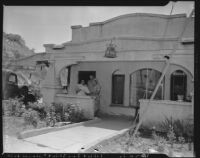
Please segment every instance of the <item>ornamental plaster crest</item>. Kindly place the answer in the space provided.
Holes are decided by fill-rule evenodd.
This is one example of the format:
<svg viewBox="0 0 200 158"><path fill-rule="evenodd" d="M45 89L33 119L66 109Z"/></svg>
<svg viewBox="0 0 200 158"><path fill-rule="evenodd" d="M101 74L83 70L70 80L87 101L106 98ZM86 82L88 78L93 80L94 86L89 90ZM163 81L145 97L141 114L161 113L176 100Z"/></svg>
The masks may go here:
<svg viewBox="0 0 200 158"><path fill-rule="evenodd" d="M107 47L105 53L105 57L112 58L113 58L117 57L116 53L117 53L115 48L117 47L114 43L113 45L113 40L111 40L111 41L108 45L107 43Z"/></svg>

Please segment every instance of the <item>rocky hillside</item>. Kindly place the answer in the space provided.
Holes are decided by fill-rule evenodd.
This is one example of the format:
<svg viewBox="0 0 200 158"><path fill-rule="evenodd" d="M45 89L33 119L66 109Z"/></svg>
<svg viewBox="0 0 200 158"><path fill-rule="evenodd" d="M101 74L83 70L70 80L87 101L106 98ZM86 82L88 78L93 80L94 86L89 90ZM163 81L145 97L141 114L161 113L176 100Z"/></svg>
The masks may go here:
<svg viewBox="0 0 200 158"><path fill-rule="evenodd" d="M13 60L25 57L31 55L33 55L35 52L26 46L25 42L21 36L16 34L11 34L3 33L3 46L2 63L3 65L7 65L11 60Z"/></svg>

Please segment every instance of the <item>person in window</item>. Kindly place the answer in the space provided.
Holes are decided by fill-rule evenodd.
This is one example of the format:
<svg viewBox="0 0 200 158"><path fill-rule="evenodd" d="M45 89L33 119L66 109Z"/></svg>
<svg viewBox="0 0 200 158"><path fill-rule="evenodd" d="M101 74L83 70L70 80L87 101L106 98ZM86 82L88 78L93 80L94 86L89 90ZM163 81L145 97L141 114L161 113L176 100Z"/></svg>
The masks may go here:
<svg viewBox="0 0 200 158"><path fill-rule="evenodd" d="M61 84L63 88L63 92L65 93L69 93L67 92L68 88L68 79L67 81L68 77L68 69L66 66L62 71L61 69L60 76Z"/></svg>
<svg viewBox="0 0 200 158"><path fill-rule="evenodd" d="M79 95L89 95L90 93L89 89L88 89L87 85L86 85L84 80L81 80L80 84L77 85L76 90L76 94Z"/></svg>

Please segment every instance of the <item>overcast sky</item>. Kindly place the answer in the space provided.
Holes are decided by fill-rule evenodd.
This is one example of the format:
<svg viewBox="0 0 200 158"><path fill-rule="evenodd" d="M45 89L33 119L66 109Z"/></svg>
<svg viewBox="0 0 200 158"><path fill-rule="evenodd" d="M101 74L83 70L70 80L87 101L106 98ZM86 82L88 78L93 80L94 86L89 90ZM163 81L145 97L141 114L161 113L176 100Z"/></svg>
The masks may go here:
<svg viewBox="0 0 200 158"><path fill-rule="evenodd" d="M88 26L92 22L101 22L120 15L134 13L148 13L165 14L169 15L172 7L172 1L165 6L161 7L136 7L132 6L128 7L123 6L115 7L107 7L103 6L93 7L83 7L61 6L4 6L3 31L7 33L19 34L26 41L26 45L30 48L34 48L36 52L44 52L43 44L60 44L71 40L71 25L77 25ZM189 14L193 8L194 2L176 2L172 14L176 14L183 13Z"/></svg>

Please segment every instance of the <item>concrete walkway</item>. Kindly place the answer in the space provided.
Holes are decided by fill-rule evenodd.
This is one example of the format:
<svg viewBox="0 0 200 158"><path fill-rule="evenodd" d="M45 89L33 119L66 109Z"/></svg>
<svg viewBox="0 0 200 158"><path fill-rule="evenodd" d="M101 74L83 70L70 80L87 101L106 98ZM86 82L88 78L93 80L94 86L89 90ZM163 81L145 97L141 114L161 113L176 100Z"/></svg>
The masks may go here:
<svg viewBox="0 0 200 158"><path fill-rule="evenodd" d="M92 143L100 139L102 139L106 137L129 127L130 127L131 123L129 121L122 119L114 119L108 118L110 119L104 119L101 121L96 123L84 125L79 126L66 129L37 136L33 137L25 138L27 139L21 140L7 139L7 144L8 144L5 148L4 152L10 152L35 153L33 152L39 153L37 152L44 153L55 153L53 152L62 153L77 153L82 147Z"/></svg>

